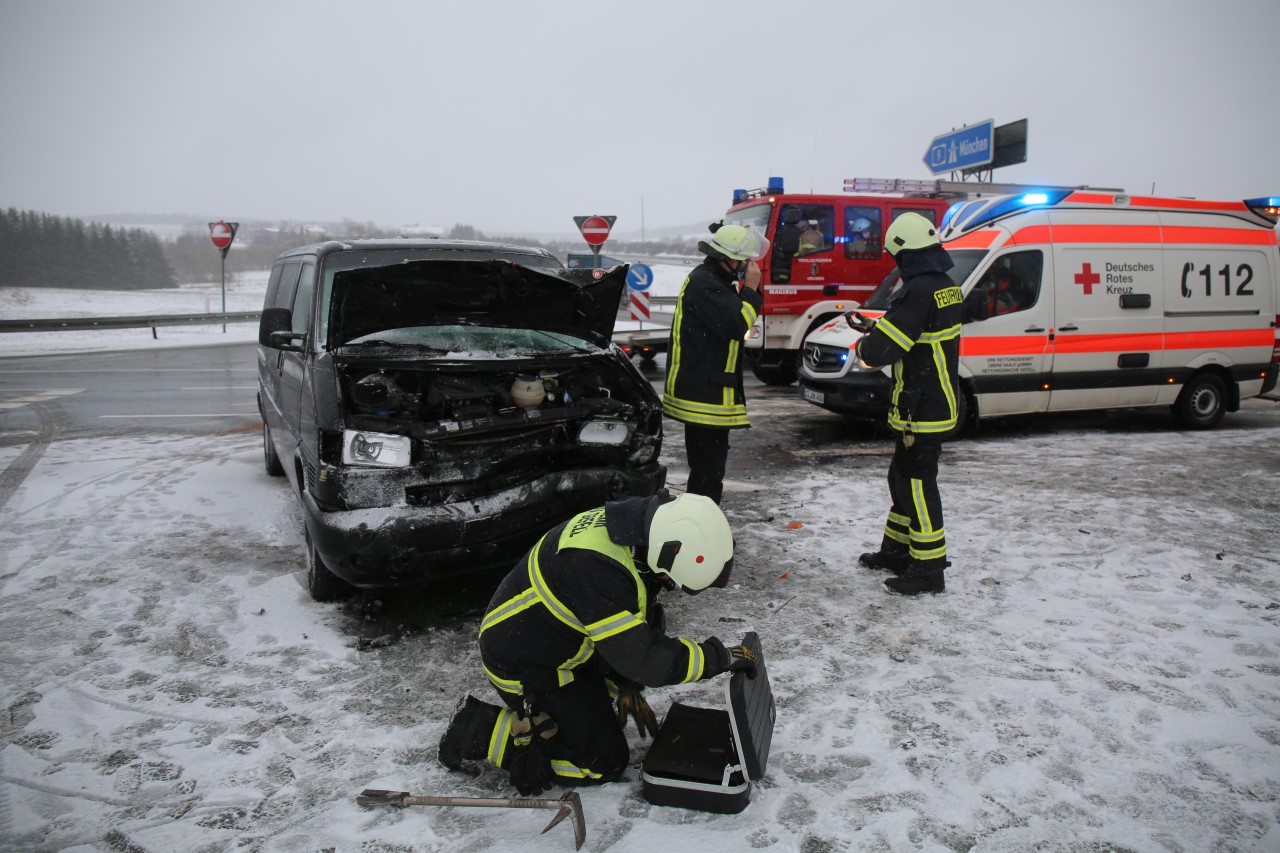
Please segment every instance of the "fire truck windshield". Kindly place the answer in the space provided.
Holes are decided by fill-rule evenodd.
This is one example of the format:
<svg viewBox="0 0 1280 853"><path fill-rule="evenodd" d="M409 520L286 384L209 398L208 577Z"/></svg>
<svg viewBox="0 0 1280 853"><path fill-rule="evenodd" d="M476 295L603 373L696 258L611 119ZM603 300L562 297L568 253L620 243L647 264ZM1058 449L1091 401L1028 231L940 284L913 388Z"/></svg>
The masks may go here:
<svg viewBox="0 0 1280 853"><path fill-rule="evenodd" d="M761 233L767 234L773 206L767 200L761 203L730 212L725 216L724 221L728 223L750 226L754 226L759 229Z"/></svg>
<svg viewBox="0 0 1280 853"><path fill-rule="evenodd" d="M955 264L947 274L958 287L962 285L987 253L986 250L972 249L952 250L948 252ZM901 279L899 271L895 268L883 280L861 306L866 309L883 311L887 309L890 298L900 289Z"/></svg>

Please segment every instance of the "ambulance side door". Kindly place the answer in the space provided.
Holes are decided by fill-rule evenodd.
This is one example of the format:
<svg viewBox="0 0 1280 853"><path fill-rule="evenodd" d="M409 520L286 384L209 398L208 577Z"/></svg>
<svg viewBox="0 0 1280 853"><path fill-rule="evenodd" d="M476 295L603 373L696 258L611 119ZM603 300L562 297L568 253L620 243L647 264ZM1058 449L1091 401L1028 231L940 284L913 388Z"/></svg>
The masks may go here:
<svg viewBox="0 0 1280 853"><path fill-rule="evenodd" d="M1094 409L1154 404L1160 389L1163 360L1163 258L1159 217L1155 212L1128 210L1067 210L1050 212L1055 270L1055 326L1053 332L1053 365L1049 406L1050 411Z"/></svg>
<svg viewBox="0 0 1280 853"><path fill-rule="evenodd" d="M1229 368L1246 396L1259 391L1277 339L1272 325L1280 308L1275 307L1273 261L1275 248L1265 242L1275 237L1252 227L1234 227L1231 219L1204 214L1163 212L1161 216L1165 241L1166 346L1165 371L1178 382L1166 384L1162 402L1172 402L1192 373L1211 364Z"/></svg>
<svg viewBox="0 0 1280 853"><path fill-rule="evenodd" d="M961 365L970 376L982 416L1032 413L1045 411L1049 401L1047 386L1052 365L1049 332L1053 318L1053 299L1051 289L1045 285L1050 279L1046 247L1024 248L1002 249L979 274L967 297L967 302L979 294L987 305L987 319L968 323L962 328Z"/></svg>

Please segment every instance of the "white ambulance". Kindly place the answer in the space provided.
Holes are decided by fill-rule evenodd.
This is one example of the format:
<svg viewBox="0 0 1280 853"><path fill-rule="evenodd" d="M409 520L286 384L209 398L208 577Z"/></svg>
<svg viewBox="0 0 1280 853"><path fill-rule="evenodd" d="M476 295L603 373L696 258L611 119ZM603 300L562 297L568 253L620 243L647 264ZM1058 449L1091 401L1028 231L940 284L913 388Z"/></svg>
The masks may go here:
<svg viewBox="0 0 1280 853"><path fill-rule="evenodd" d="M1179 421L1189 428L1211 428L1246 398L1268 393L1276 385L1280 359L1277 231L1280 197L1224 202L1134 196L1093 190L1057 189L957 202L944 217L939 234L957 265L950 273L965 294L968 317L961 337L959 386L962 391L962 424L985 418L1027 413L1169 405ZM814 404L856 418L883 419L891 388L885 371L862 367L851 351L859 335L841 316L806 337L800 376L802 396ZM870 319L882 316L899 281L895 270L858 310Z"/></svg>

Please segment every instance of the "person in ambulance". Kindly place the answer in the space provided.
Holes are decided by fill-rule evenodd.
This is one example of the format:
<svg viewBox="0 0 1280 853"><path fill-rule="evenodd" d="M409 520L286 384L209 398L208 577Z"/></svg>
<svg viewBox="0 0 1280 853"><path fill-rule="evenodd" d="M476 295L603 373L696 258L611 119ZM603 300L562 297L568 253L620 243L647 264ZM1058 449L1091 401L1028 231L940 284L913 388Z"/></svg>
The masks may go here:
<svg viewBox="0 0 1280 853"><path fill-rule="evenodd" d="M468 695L461 700L439 744L438 759L446 768L458 770L466 760L485 760L505 771L521 795L536 795L555 785L597 785L620 778L630 758L624 726L632 716L642 737L657 731L657 720L642 694L643 687L695 682L734 670L755 670L755 653L740 645L728 647L715 636L699 642L667 635L658 592L680 588L690 594L726 585L733 565L733 538L726 518L716 503L704 495L660 493L649 498L625 498L582 513L550 530L500 584L481 622L479 643L483 669L505 705L488 704Z"/></svg>
<svg viewBox="0 0 1280 853"><path fill-rule="evenodd" d="M888 474L891 504L879 551L861 554L859 563L869 569L893 573L883 584L889 592L907 595L944 592L944 572L948 565L942 502L936 482L942 440L957 424L957 384L960 334L964 315L962 292L946 274L954 262L942 246L935 226L926 218L910 211L896 218L885 234L885 246L901 271L902 287L890 298L885 316L874 322L855 314L850 323L865 332L856 345L856 355L867 367L893 365L888 424L896 434L895 449Z"/></svg>

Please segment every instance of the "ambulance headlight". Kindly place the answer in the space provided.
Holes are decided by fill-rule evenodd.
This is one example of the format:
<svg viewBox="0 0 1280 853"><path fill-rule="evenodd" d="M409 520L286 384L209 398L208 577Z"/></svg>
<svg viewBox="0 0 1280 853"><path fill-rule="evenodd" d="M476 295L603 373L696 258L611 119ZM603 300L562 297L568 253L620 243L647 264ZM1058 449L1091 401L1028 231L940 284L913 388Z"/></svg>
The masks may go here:
<svg viewBox="0 0 1280 853"><path fill-rule="evenodd" d="M595 420L584 424L580 430L578 438L580 444L599 445L610 445L614 446L626 444L630 440L631 428L626 422L607 420Z"/></svg>
<svg viewBox="0 0 1280 853"><path fill-rule="evenodd" d="M411 461L411 441L410 437L356 430L343 430L342 462L346 465L360 467L392 468L407 467Z"/></svg>

